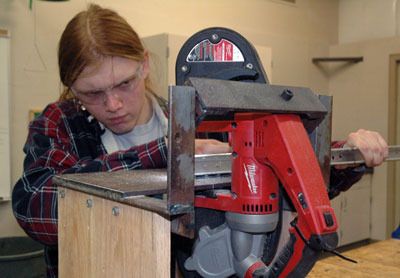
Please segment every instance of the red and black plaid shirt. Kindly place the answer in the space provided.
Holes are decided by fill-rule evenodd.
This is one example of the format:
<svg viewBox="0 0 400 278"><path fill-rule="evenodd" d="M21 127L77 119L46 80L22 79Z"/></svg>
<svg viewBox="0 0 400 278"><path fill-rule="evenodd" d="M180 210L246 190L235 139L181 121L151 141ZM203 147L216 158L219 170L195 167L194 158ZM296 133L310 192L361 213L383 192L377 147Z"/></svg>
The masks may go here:
<svg viewBox="0 0 400 278"><path fill-rule="evenodd" d="M149 168L165 168L167 163L167 151L164 139L160 138L147 144L108 154L101 141L102 130L98 122L85 111L80 110L74 102L70 101L58 102L48 105L41 115L30 124L28 137L24 149L26 156L24 162L24 171L22 176L15 185L12 196L13 210L17 221L30 237L45 245L45 256L48 267L47 272L49 277L57 277L57 188L52 181L53 176L58 174L126 170Z"/></svg>

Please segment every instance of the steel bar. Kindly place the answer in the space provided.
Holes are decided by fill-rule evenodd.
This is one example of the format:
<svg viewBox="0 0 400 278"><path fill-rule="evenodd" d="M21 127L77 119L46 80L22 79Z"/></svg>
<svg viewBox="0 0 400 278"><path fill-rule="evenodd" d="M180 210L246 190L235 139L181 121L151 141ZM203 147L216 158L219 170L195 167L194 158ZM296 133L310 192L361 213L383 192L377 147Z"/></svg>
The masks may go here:
<svg viewBox="0 0 400 278"><path fill-rule="evenodd" d="M331 165L345 165L360 164L365 162L361 153L357 148L337 148L331 150ZM386 160L384 161L387 161L400 160L400 145L396 145L392 146L389 146L389 154Z"/></svg>
<svg viewBox="0 0 400 278"><path fill-rule="evenodd" d="M220 153L222 154L199 155L195 155L195 176L199 176L219 174L231 174L231 153Z"/></svg>

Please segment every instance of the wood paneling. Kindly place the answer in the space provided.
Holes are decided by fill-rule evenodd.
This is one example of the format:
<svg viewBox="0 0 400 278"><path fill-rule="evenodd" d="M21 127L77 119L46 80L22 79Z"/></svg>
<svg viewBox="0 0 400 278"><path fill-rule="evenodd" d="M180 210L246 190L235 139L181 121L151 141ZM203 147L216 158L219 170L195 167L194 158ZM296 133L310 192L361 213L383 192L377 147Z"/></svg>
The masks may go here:
<svg viewBox="0 0 400 278"><path fill-rule="evenodd" d="M72 190L59 187L66 194L59 194L59 277L170 277L170 221L157 214L119 203Z"/></svg>

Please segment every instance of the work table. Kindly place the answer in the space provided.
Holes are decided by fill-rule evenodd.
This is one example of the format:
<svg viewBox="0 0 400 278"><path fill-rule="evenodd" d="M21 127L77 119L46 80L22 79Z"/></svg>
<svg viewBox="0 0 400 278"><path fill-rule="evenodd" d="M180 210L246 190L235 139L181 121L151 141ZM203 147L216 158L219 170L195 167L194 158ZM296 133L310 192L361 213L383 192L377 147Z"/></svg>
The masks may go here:
<svg viewBox="0 0 400 278"><path fill-rule="evenodd" d="M352 278L357 277L386 277L384 278L393 277L400 277L400 240L392 239L387 239L389 240L380 241L357 248L346 251L342 253L345 256L357 261L357 263L348 262L336 256L328 257L318 261L307 277L323 278L350 277Z"/></svg>

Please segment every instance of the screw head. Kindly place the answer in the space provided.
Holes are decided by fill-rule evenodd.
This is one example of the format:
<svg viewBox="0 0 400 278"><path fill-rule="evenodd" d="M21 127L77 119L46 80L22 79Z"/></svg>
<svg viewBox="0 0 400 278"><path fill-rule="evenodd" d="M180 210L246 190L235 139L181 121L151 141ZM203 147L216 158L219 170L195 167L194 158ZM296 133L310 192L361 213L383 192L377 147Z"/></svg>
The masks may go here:
<svg viewBox="0 0 400 278"><path fill-rule="evenodd" d="M119 207L113 207L112 209L112 213L114 216L118 216L120 213L120 211Z"/></svg>
<svg viewBox="0 0 400 278"><path fill-rule="evenodd" d="M88 199L87 198L86 203L87 208L91 208L93 205L93 200L92 199Z"/></svg>
<svg viewBox="0 0 400 278"><path fill-rule="evenodd" d="M250 69L254 69L252 68L254 67L252 63L247 63L246 66L246 68Z"/></svg>
<svg viewBox="0 0 400 278"><path fill-rule="evenodd" d="M184 64L181 68L182 73L183 72L187 72L188 71L188 67L185 65Z"/></svg>
<svg viewBox="0 0 400 278"><path fill-rule="evenodd" d="M214 42L218 41L219 37L218 34L212 34L211 38Z"/></svg>

